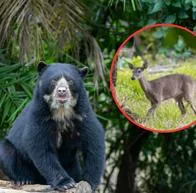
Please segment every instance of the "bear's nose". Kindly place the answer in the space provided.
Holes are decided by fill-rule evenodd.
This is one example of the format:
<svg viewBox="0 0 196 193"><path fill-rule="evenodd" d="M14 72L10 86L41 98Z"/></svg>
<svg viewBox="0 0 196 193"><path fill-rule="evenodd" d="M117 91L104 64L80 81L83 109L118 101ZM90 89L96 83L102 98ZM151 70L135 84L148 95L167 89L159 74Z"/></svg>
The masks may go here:
<svg viewBox="0 0 196 193"><path fill-rule="evenodd" d="M64 95L62 96L66 95L66 88L64 87L59 87L57 90L57 91L59 95Z"/></svg>

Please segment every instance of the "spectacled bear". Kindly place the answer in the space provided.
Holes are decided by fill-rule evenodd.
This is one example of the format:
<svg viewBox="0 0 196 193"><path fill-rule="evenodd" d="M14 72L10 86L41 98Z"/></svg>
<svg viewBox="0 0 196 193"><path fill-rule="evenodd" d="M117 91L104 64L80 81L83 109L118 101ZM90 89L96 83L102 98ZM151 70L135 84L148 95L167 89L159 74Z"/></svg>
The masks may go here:
<svg viewBox="0 0 196 193"><path fill-rule="evenodd" d="M40 62L38 66L39 77L35 88L32 100L18 117L14 123L12 128L6 137L0 144L0 167L7 176L16 183L20 185L31 183L48 184L57 190L63 191L70 188L75 187L76 182L82 181L86 181L92 191L94 191L98 185L104 169L105 156L104 135L104 131L94 112L89 102L86 91L83 85L83 78L87 72L87 68L79 69L70 64L55 63L50 65ZM87 193L87 189L82 192Z"/></svg>

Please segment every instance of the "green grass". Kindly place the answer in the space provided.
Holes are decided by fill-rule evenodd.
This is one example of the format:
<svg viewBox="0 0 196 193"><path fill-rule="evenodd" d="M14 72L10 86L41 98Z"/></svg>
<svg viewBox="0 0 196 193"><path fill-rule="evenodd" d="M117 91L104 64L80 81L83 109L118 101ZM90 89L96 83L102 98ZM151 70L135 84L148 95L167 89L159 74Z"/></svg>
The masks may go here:
<svg viewBox="0 0 196 193"><path fill-rule="evenodd" d="M187 113L183 118L181 115L179 109L176 103L173 99L162 102L160 106L155 110L154 116L146 118L146 114L150 106L150 102L146 98L143 91L140 86L138 80L133 81L130 77L132 76L132 72L128 67L123 69L118 69L117 71L116 94L118 99L117 100L127 108L138 115L137 122L149 128L159 129L163 129L165 130L177 128L184 126L191 123L196 120L195 116L190 106L184 101L186 107ZM172 71L172 73L180 73L190 75L196 78L196 68L195 59L193 58L181 63L180 67L179 67ZM150 75L145 72L145 77L149 80L155 79L165 75L169 73L162 73L150 74Z"/></svg>

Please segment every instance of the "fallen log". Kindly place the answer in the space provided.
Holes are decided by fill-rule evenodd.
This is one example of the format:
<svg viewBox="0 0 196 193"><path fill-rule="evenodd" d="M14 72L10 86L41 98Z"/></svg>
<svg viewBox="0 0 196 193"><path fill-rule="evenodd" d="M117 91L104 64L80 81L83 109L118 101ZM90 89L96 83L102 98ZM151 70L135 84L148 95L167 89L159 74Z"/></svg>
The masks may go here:
<svg viewBox="0 0 196 193"><path fill-rule="evenodd" d="M51 193L58 193L58 191L54 191L49 185L38 185L40 184L28 185L18 186L11 183L10 181L0 180L0 193L40 193L44 192ZM71 189L68 190L64 192L66 193L75 193L75 188Z"/></svg>

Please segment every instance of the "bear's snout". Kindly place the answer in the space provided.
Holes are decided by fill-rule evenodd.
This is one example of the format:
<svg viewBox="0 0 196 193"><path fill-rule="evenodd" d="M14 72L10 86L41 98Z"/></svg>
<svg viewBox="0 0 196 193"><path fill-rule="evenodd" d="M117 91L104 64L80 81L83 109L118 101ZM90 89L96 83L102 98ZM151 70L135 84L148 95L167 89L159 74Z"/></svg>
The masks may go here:
<svg viewBox="0 0 196 193"><path fill-rule="evenodd" d="M59 96L66 96L67 91L66 93L66 87L59 87L57 90Z"/></svg>

